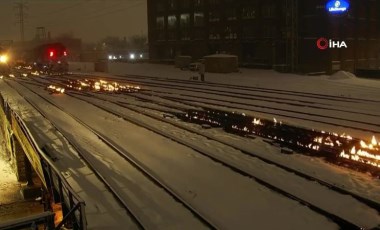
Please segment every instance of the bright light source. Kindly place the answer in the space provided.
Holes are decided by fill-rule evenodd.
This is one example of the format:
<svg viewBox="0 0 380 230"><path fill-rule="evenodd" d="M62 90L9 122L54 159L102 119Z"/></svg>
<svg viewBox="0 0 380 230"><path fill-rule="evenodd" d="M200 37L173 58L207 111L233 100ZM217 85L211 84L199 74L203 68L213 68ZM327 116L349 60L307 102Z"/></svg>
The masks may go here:
<svg viewBox="0 0 380 230"><path fill-rule="evenodd" d="M54 57L54 51L50 51L49 54L50 57Z"/></svg>
<svg viewBox="0 0 380 230"><path fill-rule="evenodd" d="M108 57L109 60L112 60L113 58L112 54L111 56L110 54Z"/></svg>
<svg viewBox="0 0 380 230"><path fill-rule="evenodd" d="M113 56L113 59L116 60L118 58L115 56Z"/></svg>
<svg viewBox="0 0 380 230"><path fill-rule="evenodd" d="M135 54L131 53L133 54L130 54L130 59L135 59Z"/></svg>
<svg viewBox="0 0 380 230"><path fill-rule="evenodd" d="M140 58L143 58L143 54L140 54Z"/></svg>
<svg viewBox="0 0 380 230"><path fill-rule="evenodd" d="M67 56L67 51L64 51L63 54L65 56Z"/></svg>
<svg viewBox="0 0 380 230"><path fill-rule="evenodd" d="M8 61L8 56L6 55L0 55L0 63L7 63Z"/></svg>

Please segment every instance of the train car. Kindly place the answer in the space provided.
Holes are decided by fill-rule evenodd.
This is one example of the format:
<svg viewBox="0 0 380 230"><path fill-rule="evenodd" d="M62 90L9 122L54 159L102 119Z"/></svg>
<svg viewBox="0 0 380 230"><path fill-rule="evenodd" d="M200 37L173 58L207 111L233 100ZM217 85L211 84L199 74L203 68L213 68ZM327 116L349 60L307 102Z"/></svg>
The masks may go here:
<svg viewBox="0 0 380 230"><path fill-rule="evenodd" d="M49 73L64 73L68 71L68 66L67 59L68 53L66 48L63 44L59 43L52 43L48 44L44 44L36 47L31 53L32 57L30 58L33 63L33 70Z"/></svg>

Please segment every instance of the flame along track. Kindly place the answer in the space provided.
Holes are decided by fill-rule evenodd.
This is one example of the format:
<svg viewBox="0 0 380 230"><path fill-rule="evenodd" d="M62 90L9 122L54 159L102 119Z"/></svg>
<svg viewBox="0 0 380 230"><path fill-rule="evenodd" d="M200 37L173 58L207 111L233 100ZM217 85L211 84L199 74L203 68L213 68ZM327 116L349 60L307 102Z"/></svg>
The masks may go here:
<svg viewBox="0 0 380 230"><path fill-rule="evenodd" d="M299 127L290 126L279 121L277 121L274 117L272 121L253 117L238 113L232 113L204 108L202 111L194 110L190 110L185 114L178 114L178 117L185 121L201 124L208 124L215 127L222 127L228 132L234 133L244 136L254 134L266 138L271 139L275 142L299 151L307 151L317 156L323 156L329 161L338 164L343 164L351 168L369 172L376 177L380 177L380 144L374 136L370 142L358 139L345 134L338 135L337 133L306 129Z"/></svg>

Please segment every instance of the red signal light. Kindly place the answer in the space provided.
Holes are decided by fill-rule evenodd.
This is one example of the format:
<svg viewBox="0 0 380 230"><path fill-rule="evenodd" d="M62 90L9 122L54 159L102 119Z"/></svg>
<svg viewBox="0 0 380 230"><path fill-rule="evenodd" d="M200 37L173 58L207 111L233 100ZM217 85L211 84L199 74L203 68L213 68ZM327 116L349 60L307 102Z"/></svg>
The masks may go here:
<svg viewBox="0 0 380 230"><path fill-rule="evenodd" d="M54 57L54 51L50 51L49 53L49 57Z"/></svg>
<svg viewBox="0 0 380 230"><path fill-rule="evenodd" d="M64 51L63 54L65 56L67 56L67 51Z"/></svg>

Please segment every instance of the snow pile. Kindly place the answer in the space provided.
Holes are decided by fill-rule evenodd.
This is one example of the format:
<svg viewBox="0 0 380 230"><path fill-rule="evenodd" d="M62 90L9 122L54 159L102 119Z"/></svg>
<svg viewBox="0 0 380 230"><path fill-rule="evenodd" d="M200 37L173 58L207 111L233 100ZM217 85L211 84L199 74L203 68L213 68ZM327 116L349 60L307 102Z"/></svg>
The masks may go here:
<svg viewBox="0 0 380 230"><path fill-rule="evenodd" d="M349 79L357 78L356 77L353 73L345 71L339 71L330 76L329 77L328 79L334 80Z"/></svg>

